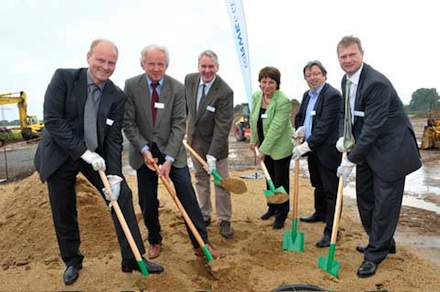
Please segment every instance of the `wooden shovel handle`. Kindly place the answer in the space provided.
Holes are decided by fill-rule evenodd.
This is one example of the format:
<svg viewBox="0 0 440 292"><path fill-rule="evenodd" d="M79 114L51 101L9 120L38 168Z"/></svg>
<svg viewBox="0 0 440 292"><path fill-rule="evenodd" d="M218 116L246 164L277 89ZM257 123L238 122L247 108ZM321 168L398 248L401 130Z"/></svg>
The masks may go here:
<svg viewBox="0 0 440 292"><path fill-rule="evenodd" d="M295 164L294 183L293 202L293 217L296 218L298 217L298 213L299 193L299 160L295 160ZM295 141L296 146L300 145L300 140L301 142L302 135L296 138Z"/></svg>
<svg viewBox="0 0 440 292"><path fill-rule="evenodd" d="M265 162L260 160L260 165L262 169L267 180L270 181L271 179L271 177L264 163ZM258 160L259 154L260 154L257 146L255 146L254 150L256 154Z"/></svg>
<svg viewBox="0 0 440 292"><path fill-rule="evenodd" d="M202 164L204 168L205 168L209 167L206 161L191 147L189 145L184 139L182 142L188 151Z"/></svg>
<svg viewBox="0 0 440 292"><path fill-rule="evenodd" d="M117 201L117 200L114 199L110 185L104 171L100 170L99 169L99 174L102 181L110 197L112 206L116 214L120 224L127 239L135 258L138 263L142 261L143 263L143 260L136 244L134 240L131 232L127 224L119 205Z"/></svg>
<svg viewBox="0 0 440 292"><path fill-rule="evenodd" d="M336 243L337 239L337 235L338 231L341 212L343 194L344 182L344 177L341 175L339 179L337 197L335 210L331 237L331 243ZM341 162L342 161L347 157L347 152L343 152L342 158Z"/></svg>
<svg viewBox="0 0 440 292"><path fill-rule="evenodd" d="M165 186L168 192L177 206L182 215L184 219L198 243L201 248L205 246L205 244L203 240L195 226L184 208L177 196L174 189L166 178L160 175L160 170L158 166L154 161L152 164L157 174L158 175Z"/></svg>

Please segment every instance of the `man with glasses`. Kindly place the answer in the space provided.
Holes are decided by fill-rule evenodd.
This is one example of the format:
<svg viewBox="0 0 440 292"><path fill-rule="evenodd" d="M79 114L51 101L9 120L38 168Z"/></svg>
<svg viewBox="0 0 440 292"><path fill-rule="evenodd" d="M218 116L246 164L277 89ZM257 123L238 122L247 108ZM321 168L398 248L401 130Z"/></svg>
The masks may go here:
<svg viewBox="0 0 440 292"><path fill-rule="evenodd" d="M311 183L314 188L314 206L315 210L313 214L309 216L299 218L303 222L312 223L321 221L326 223L323 233L323 237L315 245L321 248L330 246L330 241L337 195L338 183L338 178L335 172L341 161L341 154L335 149L334 144L338 138L338 117L341 101L341 94L336 89L326 82L327 76L327 72L323 65L318 61L310 61L303 69L303 75L310 89L304 93L300 108L295 118L295 130L294 138L304 136L304 141L301 145L294 147L292 159L297 160L303 155L307 154L308 165Z"/></svg>

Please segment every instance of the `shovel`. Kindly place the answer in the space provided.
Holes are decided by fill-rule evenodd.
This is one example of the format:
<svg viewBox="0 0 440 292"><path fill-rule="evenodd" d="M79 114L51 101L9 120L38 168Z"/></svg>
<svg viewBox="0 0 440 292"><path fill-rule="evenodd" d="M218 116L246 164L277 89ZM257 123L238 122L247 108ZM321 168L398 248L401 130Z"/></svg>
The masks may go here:
<svg viewBox="0 0 440 292"><path fill-rule="evenodd" d="M186 223L197 241L208 261L209 262L205 264L205 268L209 274L211 274L215 279L219 279L219 276L217 272L213 270L213 268L208 264L214 261L214 259L208 247L204 242L198 231L189 216L178 198L176 193L174 189L168 180L164 177L160 175L160 170L157 164L153 161L151 165L153 166L157 174L160 178L162 182L165 186L168 192L177 206L183 217Z"/></svg>
<svg viewBox="0 0 440 292"><path fill-rule="evenodd" d="M295 251L304 252L304 246L305 236L304 232L298 232L298 212L299 190L299 160L295 160L295 170L294 181L293 204L293 208L292 231L285 231L283 235L283 250ZM297 137L296 140L296 145L299 145L301 137Z"/></svg>
<svg viewBox="0 0 440 292"><path fill-rule="evenodd" d="M264 161L260 161L260 165L265 175L269 189L270 190L264 190L264 194L268 203L279 204L286 202L290 199L286 191L283 186L276 188L264 163ZM259 153L258 148L256 147L254 149L257 157L258 159Z"/></svg>
<svg viewBox="0 0 440 292"><path fill-rule="evenodd" d="M120 224L127 239L131 249L140 268L141 272L144 276L148 276L149 273L144 262L132 235L117 201L114 197L109 183L104 171L99 170L99 174L101 179L108 194L111 200L111 204L116 214Z"/></svg>
<svg viewBox="0 0 440 292"><path fill-rule="evenodd" d="M336 243L337 237L343 197L344 180L343 176L340 176L338 187L337 198L334 216L329 253L328 258L320 256L318 260L318 267L321 269L326 271L333 276L337 277L339 272L340 267L340 263L334 260L334 255L336 247ZM346 82L345 94L344 113L344 121L343 144L344 148L348 149L352 148L355 144L355 140L352 134L351 121L352 120L351 115L350 96L349 98L350 86L351 82L348 79ZM343 152L342 161L347 158L347 152Z"/></svg>
<svg viewBox="0 0 440 292"><path fill-rule="evenodd" d="M222 187L230 192L238 194L246 193L247 189L246 185L242 180L234 178L230 178L222 179L219 174L215 171L214 172L213 170L212 175L214 179L214 184ZM194 149L189 146L186 141L182 141L187 150L199 161L206 170L209 166L204 160Z"/></svg>
<svg viewBox="0 0 440 292"><path fill-rule="evenodd" d="M342 175L339 180L336 205L335 209L334 218L332 229L331 240L330 244L328 257L320 256L318 259L318 267L323 270L327 271L327 272L337 278L339 271L340 267L340 263L334 260L334 256L336 248L336 243L339 225L339 221L341 212L343 193L344 182L344 178ZM345 151L343 154L343 159L348 155Z"/></svg>

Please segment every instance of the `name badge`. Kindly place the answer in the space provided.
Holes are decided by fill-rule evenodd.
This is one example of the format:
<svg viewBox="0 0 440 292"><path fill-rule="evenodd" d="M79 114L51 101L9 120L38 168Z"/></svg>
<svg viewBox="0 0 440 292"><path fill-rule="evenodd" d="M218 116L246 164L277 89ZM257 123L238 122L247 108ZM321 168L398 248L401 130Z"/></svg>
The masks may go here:
<svg viewBox="0 0 440 292"><path fill-rule="evenodd" d="M360 117L364 117L365 113L366 112L354 110L354 116Z"/></svg>
<svg viewBox="0 0 440 292"><path fill-rule="evenodd" d="M265 113L261 115L262 120L263 119L267 118L267 114Z"/></svg>
<svg viewBox="0 0 440 292"><path fill-rule="evenodd" d="M154 107L157 109L164 109L164 103L156 102L155 103Z"/></svg>
<svg viewBox="0 0 440 292"><path fill-rule="evenodd" d="M316 115L316 111L314 110L310 112L310 116L315 116Z"/></svg>
<svg viewBox="0 0 440 292"><path fill-rule="evenodd" d="M111 126L113 125L114 121L114 120L107 118L106 121L106 125Z"/></svg>
<svg viewBox="0 0 440 292"><path fill-rule="evenodd" d="M213 107L208 105L207 107L207 111L214 113L216 110L217 109Z"/></svg>

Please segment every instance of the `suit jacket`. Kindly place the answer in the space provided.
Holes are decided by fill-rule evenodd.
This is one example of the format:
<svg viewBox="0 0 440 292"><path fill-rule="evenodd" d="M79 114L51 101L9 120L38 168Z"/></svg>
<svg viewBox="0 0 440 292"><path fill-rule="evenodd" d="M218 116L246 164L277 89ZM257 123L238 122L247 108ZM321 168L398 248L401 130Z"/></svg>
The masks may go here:
<svg viewBox="0 0 440 292"><path fill-rule="evenodd" d="M263 95L261 91L258 91L253 94L253 99L250 118L251 137L250 142L259 145L259 151L266 155L270 155L275 161L292 155L293 146L292 139L292 133L293 131L290 118L291 110L291 103L289 99L285 94L278 90L277 90L266 110L266 118L263 119L263 125L264 141L258 141L257 124Z"/></svg>
<svg viewBox="0 0 440 292"><path fill-rule="evenodd" d="M332 169L336 169L339 165L341 161L341 155L335 146L336 143L339 137L338 133L339 113L341 102L341 93L329 84L325 83L320 93L314 108L316 113L313 118L312 127L312 133L307 140L307 142L310 148L316 155L321 163L328 168ZM307 108L310 98L307 90L304 94L299 110L295 117L295 129L303 125L304 124Z"/></svg>
<svg viewBox="0 0 440 292"><path fill-rule="evenodd" d="M164 104L164 108L158 108L154 127L152 122L151 105L151 93L147 81L147 75L144 73L126 80L124 90L128 96L125 111L123 126L125 135L130 142L129 153L129 162L132 168L138 170L144 163L143 156L140 151L145 146L153 147L154 142L162 154L171 156L175 159L173 166L179 168L187 166L186 151L182 143L186 129L186 112L185 89L183 84L170 76L165 75L160 92L159 102Z"/></svg>
<svg viewBox="0 0 440 292"><path fill-rule="evenodd" d="M220 160L228 157L229 151L229 145L228 140L233 118L233 91L225 81L221 77L217 75L215 80L205 98L201 102L199 111L196 111L197 97L197 92L200 82L200 73L192 73L185 76L186 99L188 114L188 134L187 136L188 142L191 146L194 136L202 141L204 149L208 154L213 156Z"/></svg>
<svg viewBox="0 0 440 292"><path fill-rule="evenodd" d="M421 167L421 163L416 138L410 121L405 111L398 95L391 83L385 76L368 65L364 63L356 93L354 122L352 128L353 135L356 142L348 156L349 160L359 165L366 163L370 166L374 173L386 181L392 182L401 178ZM343 115L342 113L339 126L340 133L343 133ZM343 96L345 96L346 75L342 81ZM341 113L345 110L341 107Z"/></svg>
<svg viewBox="0 0 440 292"><path fill-rule="evenodd" d="M84 140L84 109L87 97L87 68L80 69L57 69L46 91L44 103L44 114L45 128L37 149L34 164L43 182L59 168L69 157L74 160L80 159L81 155L87 150ZM123 140L121 131L126 95L108 79L103 90L97 116L98 147L95 151L106 160L107 173L122 176L121 157Z"/></svg>

